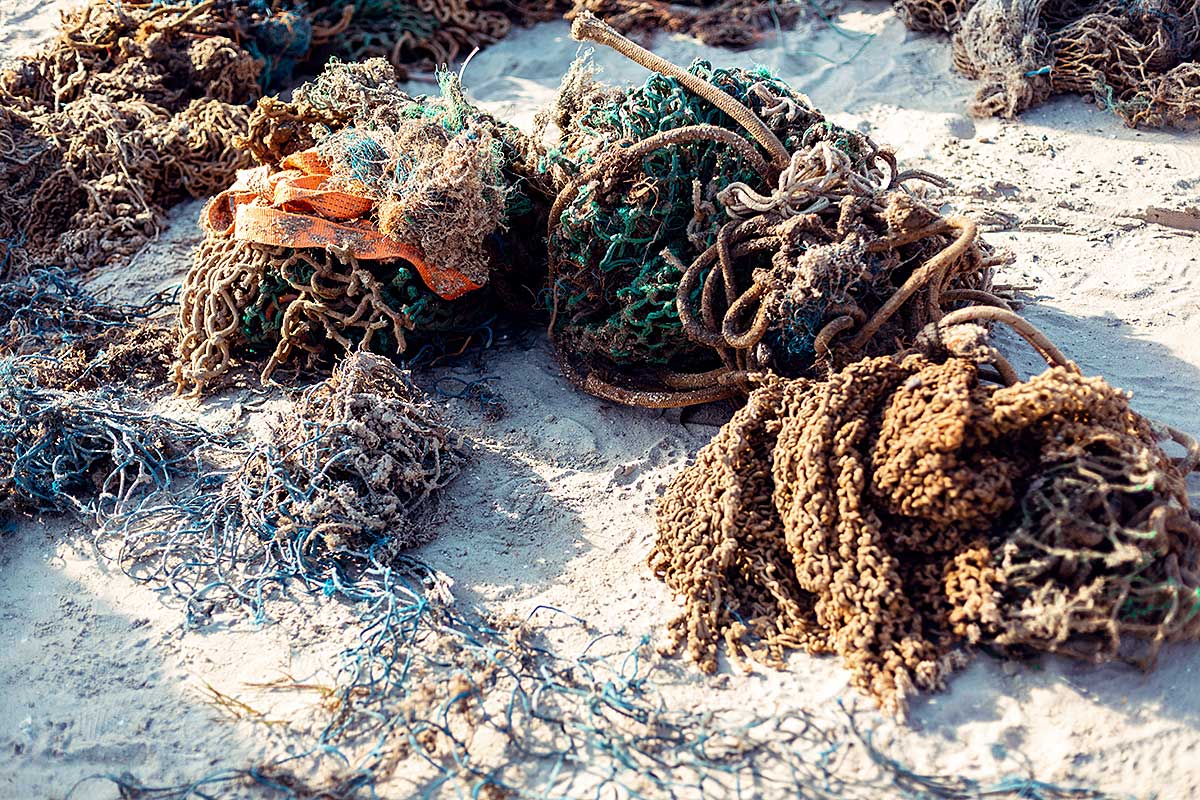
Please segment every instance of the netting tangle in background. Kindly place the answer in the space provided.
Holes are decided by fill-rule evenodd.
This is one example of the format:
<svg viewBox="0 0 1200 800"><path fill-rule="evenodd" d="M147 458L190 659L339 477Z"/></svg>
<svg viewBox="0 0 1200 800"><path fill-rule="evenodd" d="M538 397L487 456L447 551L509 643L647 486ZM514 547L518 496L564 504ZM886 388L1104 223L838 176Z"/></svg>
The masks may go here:
<svg viewBox="0 0 1200 800"><path fill-rule="evenodd" d="M0 340L0 355L26 355L103 336L114 329L131 327L167 310L175 300L167 294L159 294L140 305L113 304L103 300L66 274L63 270L37 268L14 280L0 282L0 314L4 321L4 336Z"/></svg>
<svg viewBox="0 0 1200 800"><path fill-rule="evenodd" d="M64 15L61 33L39 53L14 60L0 72L0 136L8 145L0 150L0 193L7 199L0 211L0 239L11 241L23 238L32 264L88 268L130 255L160 230L164 210L185 197L203 197L223 187L245 156L232 146L232 135L245 129L249 112L244 104L258 95L261 64L236 41L241 34L231 9L211 2L178 6L93 2ZM19 264L8 263L8 274Z"/></svg>
<svg viewBox="0 0 1200 800"><path fill-rule="evenodd" d="M400 90L390 65L379 59L356 65L333 63L315 80L298 88L289 102L265 98L252 115L248 144L263 164L210 202L203 216L207 233L185 282L180 315L180 345L176 378L181 388L201 391L221 377L237 359L265 358L264 379L285 362L308 367L355 346L393 355L405 355L412 344L433 338L444 342L476 328L503 308L529 311L543 280L540 240L526 234L543 226L548 202L533 168L535 148L526 135L466 102L456 75L442 73L440 95L414 98Z"/></svg>
<svg viewBox="0 0 1200 800"><path fill-rule="evenodd" d="M566 79L550 119L563 131L562 143L546 157L560 190L550 217L551 334L565 373L579 388L618 402L650 406L684 405L735 396L750 373L766 370L789 376L813 375L866 354L891 352L948 306L967 301L1003 302L987 294L996 257L977 239L975 225L962 217L944 218L904 188L906 181L941 181L920 171L900 171L893 156L865 136L830 123L805 98L765 71L717 70L700 61L687 72L629 43L592 16L577 16L574 35L611 46L656 72L642 88L623 91L599 85L585 63L576 65Z"/></svg>
<svg viewBox="0 0 1200 800"><path fill-rule="evenodd" d="M1157 426L1130 410L1127 395L1099 378L1085 378L1046 338L1013 313L990 307L955 311L930 327L914 352L859 361L821 382L764 379L762 386L669 489L662 502L650 567L685 601L686 611L670 625L676 648L684 645L704 670L713 671L722 641L734 658L749 655L780 665L788 649L840 654L860 690L901 715L912 693L943 688L949 673L965 664L969 644L988 644L1014 655L1046 650L1098 662L1116 657L1150 666L1163 642L1200 638L1200 518L1188 503L1187 478L1200 464L1200 445L1177 431ZM1032 342L1051 368L1023 382L992 346L974 320L1009 322ZM1173 439L1187 449L1179 459L1166 456L1161 443Z"/></svg>
<svg viewBox="0 0 1200 800"><path fill-rule="evenodd" d="M953 34L955 69L982 83L969 107L976 116L1014 116L1058 93L1079 93L1091 98L1100 106L1116 113L1131 127L1167 127L1190 130L1200 125L1200 8L1194 0L1103 0L1097 3L1074 0L901 0L895 4L903 20L912 30L935 30Z"/></svg>
<svg viewBox="0 0 1200 800"><path fill-rule="evenodd" d="M577 0L565 17L572 20L583 11L594 14L622 33L650 37L666 33L681 33L694 37L708 46L742 49L759 45L770 35L793 27L800 21L818 17L825 18L833 4L807 0L803 2L776 2L757 0L694 0L682 3L673 3L662 0Z"/></svg>
<svg viewBox="0 0 1200 800"><path fill-rule="evenodd" d="M246 152L233 143L246 132L251 103L265 93L291 86L298 70L337 55L355 59L383 54L397 66L429 71L502 37L510 29L508 15L528 16L519 6L492 7L469 0L379 0L308 4L279 0L206 0L199 2L137 4L95 0L64 15L59 37L39 52L11 60L0 73L0 194L7 199L0 211L0 279L34 265L89 268L126 258L161 230L164 212L185 197L209 197L227 186L237 169L249 165ZM14 242L26 245L21 260L10 255Z"/></svg>

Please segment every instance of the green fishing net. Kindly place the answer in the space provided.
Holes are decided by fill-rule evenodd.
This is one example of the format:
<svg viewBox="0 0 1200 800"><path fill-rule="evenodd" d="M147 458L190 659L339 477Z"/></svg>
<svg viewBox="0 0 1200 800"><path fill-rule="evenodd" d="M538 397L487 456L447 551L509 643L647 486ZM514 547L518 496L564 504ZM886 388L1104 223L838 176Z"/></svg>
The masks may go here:
<svg viewBox="0 0 1200 800"><path fill-rule="evenodd" d="M700 140L665 146L644 156L628 174L613 175L581 185L552 220L550 246L555 335L559 348L614 369L680 365L713 361L712 352L686 337L675 300L683 268L713 244L727 216L718 194L738 181L763 186L762 179L744 156L723 142ZM548 153L545 165L563 184L599 162L606 154L664 132L701 124L730 129L749 139L728 115L685 89L675 78L655 73L642 86L619 92L596 83L591 65L577 62L563 85L553 120L563 132L560 145ZM715 68L707 61L695 61L688 71L722 90L757 113L791 152L824 140L859 164L873 158L877 151L865 136L832 124L802 95L764 69ZM777 334L789 347L803 347L789 331Z"/></svg>
<svg viewBox="0 0 1200 800"><path fill-rule="evenodd" d="M262 165L251 183L279 171L288 157L303 151L317 155L331 172L324 187L371 200L373 206L364 221L392 240L417 248L423 261L358 258L339 247L275 246L237 239L234 231L210 230L186 279L180 318L181 339L176 378L181 386L201 389L225 373L236 357L267 358L264 377L282 364L327 365L331 353L363 347L385 354L408 356L429 346L436 353L459 347L503 309L530 308L544 277L545 256L539 238L515 233L545 227L547 200L530 165L536 163L535 146L518 129L495 119L467 101L456 75L440 73L440 94L413 98L400 89L391 65L379 58L358 64L331 63L316 79L297 88L290 100L264 99L253 113L246 145ZM468 276L477 287L461 298L432 284L421 263Z"/></svg>

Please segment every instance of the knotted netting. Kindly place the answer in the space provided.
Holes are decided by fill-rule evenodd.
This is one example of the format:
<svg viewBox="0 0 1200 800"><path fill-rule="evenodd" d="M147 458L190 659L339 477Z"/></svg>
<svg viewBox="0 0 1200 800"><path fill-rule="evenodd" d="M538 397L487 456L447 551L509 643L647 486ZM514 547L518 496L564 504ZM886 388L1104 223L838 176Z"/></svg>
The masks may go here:
<svg viewBox="0 0 1200 800"><path fill-rule="evenodd" d="M1012 116L1043 102L1054 93L1079 93L1091 98L1100 106L1119 114L1129 126L1195 128L1200 118L1200 8L1194 0L1104 0L1095 3L1076 0L983 0L954 3L903 0L896 5L907 26L916 30L940 30L953 34L955 69L982 83L969 107L978 116Z"/></svg>
<svg viewBox="0 0 1200 800"><path fill-rule="evenodd" d="M444 72L440 96L414 98L401 91L388 62L377 59L354 65L334 63L286 102L264 98L252 118L247 144L261 164L209 203L204 215L206 234L185 284L180 315L179 385L200 389L226 372L236 354L257 359L267 355L264 378L283 362L312 367L334 351L363 346L398 356L408 351L411 336L443 338L474 329L503 305L530 307L533 291L521 287L541 284L539 241L514 232L543 224L545 200L530 167L534 150L525 135L467 103L457 78Z"/></svg>
<svg viewBox="0 0 1200 800"><path fill-rule="evenodd" d="M995 258L977 239L975 225L961 217L944 218L904 189L906 180L941 181L920 171L899 171L893 156L864 135L830 123L803 97L765 71L720 70L700 61L686 72L628 42L592 17L579 16L574 33L610 45L656 72L643 87L624 91L600 86L586 65L577 65L565 80L553 120L564 133L560 145L547 156L560 188L550 219L551 332L565 373L579 387L613 400L641 405L683 405L732 396L745 373L767 369L786 375L811 374L825 362L850 360L865 352L889 352L951 304L987 294Z"/></svg>
<svg viewBox="0 0 1200 800"><path fill-rule="evenodd" d="M1026 321L1001 309L977 307L954 312L929 328L912 352L861 360L821 381L766 378L747 403L672 484L660 504L657 541L649 565L684 602L685 612L669 625L674 650L685 646L703 670L714 671L722 642L735 660L748 654L780 666L789 650L840 654L856 687L892 712L902 714L912 693L942 688L951 672L965 663L969 645L987 644L1015 655L1044 650L1098 661L1119 658L1150 665L1163 642L1200 638L1200 517L1189 503L1186 478L1200 466L1200 445L1177 431L1155 424L1130 409L1128 395L1098 378L1087 378ZM1051 365L1045 372L1021 381L976 324L959 324L977 319L1009 322L1030 339ZM1184 453L1172 458L1163 449L1174 440Z"/></svg>

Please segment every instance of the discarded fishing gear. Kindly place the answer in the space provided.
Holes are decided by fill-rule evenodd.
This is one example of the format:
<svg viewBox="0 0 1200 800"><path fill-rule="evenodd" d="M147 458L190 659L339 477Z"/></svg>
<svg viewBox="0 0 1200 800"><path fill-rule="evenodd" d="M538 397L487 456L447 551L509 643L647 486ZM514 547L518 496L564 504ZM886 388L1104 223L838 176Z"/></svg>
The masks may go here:
<svg viewBox="0 0 1200 800"><path fill-rule="evenodd" d="M213 441L213 436L197 426L146 412L129 409L127 405L101 393L56 390L40 384L38 377L44 357L0 358L0 518L28 512L69 511L90 516L105 514L133 497L169 487L173 471L186 462L199 445Z"/></svg>
<svg viewBox="0 0 1200 800"><path fill-rule="evenodd" d="M969 219L943 217L902 190L906 180L939 180L919 171L899 172L894 157L862 134L832 125L801 96L763 70L715 69L700 61L686 72L629 42L590 15L579 15L572 31L576 38L609 45L656 73L639 89L623 91L600 86L585 65L576 65L564 82L553 120L563 131L562 143L547 159L562 188L551 210L549 233L552 316L550 330L564 373L577 387L613 401L642 406L686 405L735 396L751 372L769 370L785 376L812 375L867 355L892 352L953 304L986 295L994 262Z"/></svg>
<svg viewBox="0 0 1200 800"><path fill-rule="evenodd" d="M19 278L0 282L0 316L3 320L4 334L0 339L0 356L23 355L45 351L61 345L100 337L112 329L130 327L169 307L173 299L164 294L157 295L142 305L113 304L103 301L59 269L36 268Z"/></svg>
<svg viewBox="0 0 1200 800"><path fill-rule="evenodd" d="M892 4L901 21L911 30L921 32L935 32L953 34L958 30L963 17L976 0L893 0Z"/></svg>
<svg viewBox="0 0 1200 800"><path fill-rule="evenodd" d="M227 183L245 156L232 145L232 135L245 129L249 111L243 105L258 96L259 61L238 42L238 21L227 6L208 2L192 5L131 5L97 1L65 14L58 39L37 54L19 58L0 72L0 167L0 194L7 199L0 209L0 242L25 244L31 264L88 268L130 255L159 230L164 211L184 197L206 197ZM8 263L9 275L20 264Z"/></svg>
<svg viewBox="0 0 1200 800"><path fill-rule="evenodd" d="M409 69L428 72L467 56L475 49L497 42L510 32L513 19L523 22L527 14L520 3L510 4L485 0L333 0L300 7L307 12L314 30L313 51L308 60L323 64L330 56L355 61L380 57L388 59L403 78L407 79Z"/></svg>
<svg viewBox="0 0 1200 800"><path fill-rule="evenodd" d="M824 11L818 3L765 3L758 0L693 0L681 3L673 3L662 0L576 0L574 7L566 16L570 21L582 11L592 13L621 33L651 36L660 33L682 33L696 38L707 45L739 49L759 45L767 34L793 28L798 21Z"/></svg>
<svg viewBox="0 0 1200 800"><path fill-rule="evenodd" d="M982 83L969 109L978 116L1013 116L1057 93L1079 93L1092 98L1099 106L1117 112L1129 126L1197 128L1200 122L1200 8L1194 0L1067 2L1061 0L979 0L966 12L953 38L955 68Z"/></svg>
<svg viewBox="0 0 1200 800"><path fill-rule="evenodd" d="M191 506L139 507L108 526L119 527L123 544L118 559L135 580L166 580L175 588L185 587L189 624L203 620L206 610L224 603L247 604L261 617L272 588L286 577L311 586L338 580L342 562L352 554L369 552L380 559L429 540L431 532L423 525L440 491L458 476L465 459L460 435L444 426L417 386L385 357L355 351L340 362L328 379L305 390L292 408L269 425L269 437L252 448L230 474L212 473ZM164 518L179 527L162 529Z"/></svg>
<svg viewBox="0 0 1200 800"><path fill-rule="evenodd" d="M476 327L501 305L531 308L534 292L544 281L539 243L514 232L544 225L546 201L532 178L533 149L528 137L468 104L456 76L443 72L441 96L412 98L400 90L389 63L375 58L360 65L332 64L316 80L297 89L290 103L265 98L253 116L250 138L261 167L241 173L235 184L210 201L201 218L207 235L196 254L182 294L177 384L198 392L226 373L236 356L267 357L264 380L280 365L304 357L300 367L317 366L334 351L363 347L394 355L405 354L415 337L447 338Z"/></svg>
<svg viewBox="0 0 1200 800"><path fill-rule="evenodd" d="M925 797L927 787L896 761L882 756L849 720L823 718L799 709L780 717L742 709L702 712L670 705L657 688L658 661L647 637L627 644L556 609L538 607L524 619L498 618L455 601L451 578L402 551L428 537L423 523L438 495L464 463L458 436L445 427L400 370L382 356L359 352L348 355L329 380L305 391L296 407L229 474L212 474L177 496L134 506L110 519L97 541L121 540L119 563L134 578L166 587L186 603L188 625L202 626L226 606L244 607L260 619L270 618L295 587L344 604L354 615L334 686L298 685L286 677L261 688L321 694L328 721L307 751L302 748L251 770L221 770L204 784L307 785L311 796L351 797L385 780L390 794L432 797L457 790L472 796L544 797L616 794L624 798L661 797L701 785L721 796L750 798L792 789L817 798ZM1096 796L1021 780L992 788L996 797ZM940 786L939 797L972 797L983 785L942 776L921 776ZM310 781L308 758L337 765L331 780ZM163 787L156 797L187 797Z"/></svg>
<svg viewBox="0 0 1200 800"><path fill-rule="evenodd" d="M1017 655L1042 650L1098 661L1118 658L1150 665L1163 642L1200 638L1200 517L1189 505L1186 480L1200 462L1200 445L1183 434L1148 421L1130 409L1127 395L1099 378L1086 378L1043 335L1012 311L975 306L953 312L927 328L912 351L862 360L819 382L766 377L747 403L667 490L658 513L658 540L649 558L650 567L685 603L685 613L669 625L674 649L685 646L703 670L714 671L722 640L733 658L750 655L778 666L789 649L841 654L856 687L898 714L913 691L938 689L966 659L965 645L985 643ZM985 329L969 322L1007 322L1046 358L1050 369L1024 381L987 341ZM1185 456L1170 459L1160 444L1169 439L1184 445Z"/></svg>

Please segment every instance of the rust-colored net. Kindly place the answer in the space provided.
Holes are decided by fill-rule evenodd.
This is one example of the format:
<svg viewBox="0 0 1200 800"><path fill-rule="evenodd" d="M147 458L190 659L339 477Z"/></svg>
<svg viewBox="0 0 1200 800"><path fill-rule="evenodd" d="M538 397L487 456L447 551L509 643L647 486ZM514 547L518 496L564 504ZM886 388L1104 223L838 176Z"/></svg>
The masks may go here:
<svg viewBox="0 0 1200 800"><path fill-rule="evenodd" d="M159 230L165 209L187 196L203 197L224 185L246 157L232 145L232 135L245 130L249 111L242 105L257 96L261 65L238 41L236 20L214 4L137 6L95 2L64 15L60 37L38 54L18 59L0 74L0 138L12 144L0 149L0 195L6 197L0 215L0 262L10 275L35 263L88 268L130 255ZM25 251L20 258L7 256L18 247Z"/></svg>
<svg viewBox="0 0 1200 800"><path fill-rule="evenodd" d="M658 511L658 540L649 558L650 568L684 601L685 612L669 625L674 649L685 646L703 670L714 671L721 642L734 659L748 654L778 666L791 649L840 654L857 688L899 714L914 691L937 689L966 658L965 644L986 643L1014 652L1052 651L1098 661L1116 657L1149 664L1162 642L1200 637L1200 525L1187 497L1186 478L1200 459L1196 443L1133 412L1126 394L1098 378L1086 378L1050 346L1043 350L1054 366L1028 380L1018 381L978 326L954 324L975 314L1016 320L1039 346L1045 340L1008 311L966 309L929 328L918 352L860 360L823 381L768 379L669 488ZM1186 445L1186 456L1170 459L1160 443L1171 437Z"/></svg>
<svg viewBox="0 0 1200 800"><path fill-rule="evenodd" d="M965 14L975 0L894 0L893 5L899 17L910 30L921 32L953 33L957 31Z"/></svg>
<svg viewBox="0 0 1200 800"><path fill-rule="evenodd" d="M575 0L574 7L566 16L571 20L584 11L594 14L622 33L652 36L661 33L681 33L695 37L707 45L739 49L758 45L767 36L779 30L792 28L798 22L822 10L818 4L807 5L798 3L767 3L760 0L694 0L682 3L674 3L663 0Z"/></svg>

